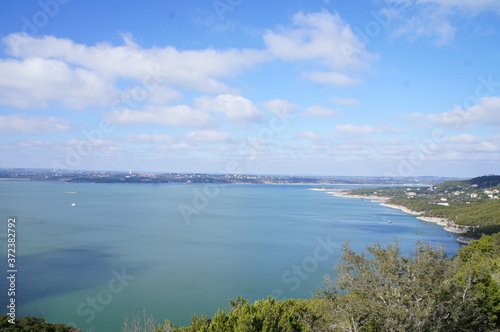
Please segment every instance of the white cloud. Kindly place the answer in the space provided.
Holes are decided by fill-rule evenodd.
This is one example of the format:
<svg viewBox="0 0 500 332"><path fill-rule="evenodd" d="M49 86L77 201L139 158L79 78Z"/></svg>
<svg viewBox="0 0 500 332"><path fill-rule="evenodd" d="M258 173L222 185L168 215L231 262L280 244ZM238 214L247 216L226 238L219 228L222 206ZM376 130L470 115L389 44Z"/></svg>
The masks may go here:
<svg viewBox="0 0 500 332"><path fill-rule="evenodd" d="M332 97L332 99L331 99L335 104L343 106L350 106L359 104L359 101L355 99L349 98Z"/></svg>
<svg viewBox="0 0 500 332"><path fill-rule="evenodd" d="M443 6L452 7L457 7L463 10L467 10L468 11L473 10L475 14L480 11L491 10L500 10L500 3L496 0L419 0L418 3L431 3L438 4Z"/></svg>
<svg viewBox="0 0 500 332"><path fill-rule="evenodd" d="M445 139L446 142L455 143L476 143L480 142L480 140L477 136L470 134L460 134L462 135L450 136Z"/></svg>
<svg viewBox="0 0 500 332"><path fill-rule="evenodd" d="M185 151L183 152L190 150L200 150L200 147L198 147L185 143L176 143L170 145L158 147L155 149L158 151Z"/></svg>
<svg viewBox="0 0 500 332"><path fill-rule="evenodd" d="M72 147L83 146L90 142L93 147L100 147L111 146L114 144L110 141L101 139L78 140L79 139L71 139L66 142L67 145Z"/></svg>
<svg viewBox="0 0 500 332"><path fill-rule="evenodd" d="M448 44L454 39L455 35L456 29L448 20L449 13L449 9L433 6L423 6L417 10L413 9L410 14L403 19L403 23L393 32L393 36L398 37L403 36L412 41L424 37L432 39L436 45L440 46Z"/></svg>
<svg viewBox="0 0 500 332"><path fill-rule="evenodd" d="M500 152L500 147L490 142L479 142L481 143L474 144L473 150L472 148L471 151L478 152Z"/></svg>
<svg viewBox="0 0 500 332"><path fill-rule="evenodd" d="M331 68L344 68L349 67L366 68L373 56L367 52L358 38L353 32L347 23L337 14L332 14L326 11L308 14L300 12L294 15L292 19L293 27L289 28L282 27L276 31L268 31L264 36L264 40L271 53L278 58L290 61L305 60L320 60L327 66Z"/></svg>
<svg viewBox="0 0 500 332"><path fill-rule="evenodd" d="M53 144L51 142L43 140L21 140L23 141L19 141L18 144L21 147L49 147Z"/></svg>
<svg viewBox="0 0 500 332"><path fill-rule="evenodd" d="M0 132L9 133L17 133L28 134L52 132L64 132L71 129L70 123L66 120L54 117L25 116L21 115L11 115L7 116L0 116Z"/></svg>
<svg viewBox="0 0 500 332"><path fill-rule="evenodd" d="M228 141L230 136L229 133L221 131L211 130L204 130L200 131L196 131L187 133L186 136L187 138L195 141L211 143L217 143L226 142Z"/></svg>
<svg viewBox="0 0 500 332"><path fill-rule="evenodd" d="M57 153L60 157L56 164L63 162L68 154L73 154L77 151L84 151L80 157L82 157L80 166L92 164L93 161L102 158L110 158L112 159L124 156L124 150L115 144L113 141L101 139L91 139L87 140L71 139L65 142L53 144L52 151ZM54 160L51 160L51 168L54 164Z"/></svg>
<svg viewBox="0 0 500 332"><path fill-rule="evenodd" d="M305 113L301 114L303 116L310 117L331 118L335 117L338 113L338 111L329 109L319 105L312 105L307 109Z"/></svg>
<svg viewBox="0 0 500 332"><path fill-rule="evenodd" d="M19 59L0 60L0 100L7 105L26 108L40 108L47 107L50 101L58 101L68 108L82 108L93 105L107 106L113 100L113 93L117 92L117 80L122 79L136 82L138 87L147 90L150 99L154 102L169 100L180 97L175 88L182 88L195 91L225 93L232 91L221 79L234 76L268 59L265 51L246 49L236 49L218 50L211 49L182 51L172 47L144 49L140 47L125 36L124 45L118 46L102 43L91 46L76 43L72 40L46 36L37 38L17 33L9 35L3 39L6 49L6 53Z"/></svg>
<svg viewBox="0 0 500 332"><path fill-rule="evenodd" d="M174 89L164 86L159 86L152 89L146 90L147 98L148 102L152 104L157 105L168 104L173 101L179 100L182 98L182 94L178 91ZM132 97L134 92L135 91L131 91Z"/></svg>
<svg viewBox="0 0 500 332"><path fill-rule="evenodd" d="M344 124L340 125L335 125L335 130L342 133L357 134L367 134L374 133L377 131L374 127L366 125L367 126L357 126L350 124Z"/></svg>
<svg viewBox="0 0 500 332"><path fill-rule="evenodd" d="M500 127L500 97L485 97L479 100L479 104L471 107L465 110L460 107L455 107L452 111L427 115L427 119L433 123L439 125L456 129L461 129L476 125L485 125L497 127Z"/></svg>
<svg viewBox="0 0 500 332"><path fill-rule="evenodd" d="M208 113L192 108L186 105L176 105L178 106L156 107L150 107L143 111L133 110L122 110L105 113L104 116L114 123L122 125L129 125L139 123L151 123L168 125L172 126L195 127L199 127L208 124L210 117Z"/></svg>
<svg viewBox="0 0 500 332"><path fill-rule="evenodd" d="M280 99L274 99L276 100L272 100L264 102L262 104L267 110L276 115L281 116L287 114L291 114L298 109L300 107L286 100Z"/></svg>
<svg viewBox="0 0 500 332"><path fill-rule="evenodd" d="M35 57L22 60L0 60L0 104L22 108L46 108L51 101L58 101L68 108L79 109L89 106L98 105L104 105L110 102L112 97L116 90L111 84L91 71L80 68L73 68L64 62L58 60Z"/></svg>
<svg viewBox="0 0 500 332"><path fill-rule="evenodd" d="M406 114L400 114L395 116L398 118L400 118L409 122L420 121L421 121L427 117L427 115L423 113L419 112L414 112L416 113Z"/></svg>
<svg viewBox="0 0 500 332"><path fill-rule="evenodd" d="M111 107L119 95L129 96L140 90L142 97L125 107L130 109L137 108L141 102L151 105L161 105L182 98L181 90L220 94L224 96L237 95L236 91L225 83L224 79L233 77L260 64L279 59L294 61L304 61L319 62L328 68L327 72L307 72L306 77L316 82L343 86L355 84L357 80L345 73L340 73L340 69L364 69L375 58L367 52L347 23L336 14L323 11L309 14L300 13L294 14L292 27L268 31L263 36L266 46L263 50L233 48L221 50L210 48L198 50L180 50L172 46L144 48L135 43L130 35L123 35L123 44L118 46L105 43L86 45L68 39L51 36L32 37L21 33L15 33L2 38L6 53L10 58L0 59L0 104L21 108L47 108L53 103L58 103L69 109L81 109L91 107ZM251 105L240 100L243 110L239 112L233 109L223 111L229 119L246 123L260 120L259 112ZM219 103L239 102L233 96L232 101L215 101Z"/></svg>
<svg viewBox="0 0 500 332"><path fill-rule="evenodd" d="M348 138L349 142L353 143L367 147L388 146L395 146L403 144L407 144L410 142L405 140L392 138L393 139L374 139L370 137L360 136L355 138L351 137ZM398 130L393 128L381 128L378 133L394 132Z"/></svg>
<svg viewBox="0 0 500 332"><path fill-rule="evenodd" d="M336 72L306 72L303 74L304 78L308 79L316 83L323 84L330 84L334 86L338 86L343 87L356 85L360 83L360 81L344 73Z"/></svg>
<svg viewBox="0 0 500 332"><path fill-rule="evenodd" d="M322 139L320 138L322 137L318 134L314 132L298 132L300 133L295 133L295 137L297 138L310 140L315 141Z"/></svg>
<svg viewBox="0 0 500 332"><path fill-rule="evenodd" d="M327 68L325 70L304 72L303 77L316 83L337 86L350 86L358 84L360 81L344 71L352 70L367 69L377 56L369 53L362 42L349 26L337 13L333 14L327 11L322 11L308 14L300 12L294 15L292 19L293 27L281 27L273 31L268 31L264 36L264 40L269 52L279 59L289 61L318 62Z"/></svg>
<svg viewBox="0 0 500 332"><path fill-rule="evenodd" d="M144 49L131 41L130 37L124 35L124 46L114 46L107 43L102 43L91 46L78 44L70 40L48 36L37 38L25 36L22 43L15 42L20 38L19 34L8 35L4 40L8 54L18 57L28 58L35 56L56 59L84 67L108 77L120 77L133 78L141 81L151 77L161 83L170 85L193 86L204 91L224 88L224 85L214 79L220 77L230 77L265 60L267 55L263 51L248 49L241 50L231 49L219 51L209 48L202 50L190 50L182 51L172 47Z"/></svg>
<svg viewBox="0 0 500 332"><path fill-rule="evenodd" d="M229 120L236 123L241 124L253 123L262 121L263 117L262 113L258 109L253 102L243 97L234 95L224 94L226 95L219 95L215 97L203 96L195 99L194 106L201 110L223 113L227 118Z"/></svg>
<svg viewBox="0 0 500 332"><path fill-rule="evenodd" d="M391 13L391 6L398 8L395 14L392 10L391 23L395 28L393 35L397 37L402 36L414 40L421 38L431 38L437 46L448 44L454 39L457 29L452 23L457 17L466 19L485 11L492 11L500 14L500 2L496 0L416 0L412 1L398 0L385 0L389 7L384 9Z"/></svg>
<svg viewBox="0 0 500 332"><path fill-rule="evenodd" d="M157 135L147 134L140 134L138 135L132 135L125 137L125 141L141 143L156 143L163 142L170 143L175 141L174 137L170 135L166 135L162 134L163 135L155 134Z"/></svg>
<svg viewBox="0 0 500 332"><path fill-rule="evenodd" d="M500 152L500 146L491 142L487 141L478 141L474 142L453 142L454 144L452 151L455 153L459 153L462 155L474 155L484 153L495 153Z"/></svg>
<svg viewBox="0 0 500 332"><path fill-rule="evenodd" d="M496 134L498 135L494 135L490 137L490 140L495 142L500 145L500 135Z"/></svg>
<svg viewBox="0 0 500 332"><path fill-rule="evenodd" d="M372 126L367 125L363 126L357 126L350 124L340 124L342 125L337 125L335 126L335 130L342 133L351 134L374 134L391 132L395 130L396 129L385 127L381 127L377 128Z"/></svg>

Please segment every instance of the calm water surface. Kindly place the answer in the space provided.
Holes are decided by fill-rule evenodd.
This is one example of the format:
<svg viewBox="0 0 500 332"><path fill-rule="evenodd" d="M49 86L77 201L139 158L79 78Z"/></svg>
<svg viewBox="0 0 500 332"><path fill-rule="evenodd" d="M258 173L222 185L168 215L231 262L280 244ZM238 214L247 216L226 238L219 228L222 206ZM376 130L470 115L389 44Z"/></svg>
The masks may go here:
<svg viewBox="0 0 500 332"><path fill-rule="evenodd" d="M0 209L1 271L6 274L6 224L9 217L17 217L17 266L16 299L18 316L31 315L46 318L49 322L66 323L96 332L119 332L122 321L144 311L154 316L160 322L168 318L177 325L187 325L193 313L212 315L220 308L227 308L228 300L241 296L253 301L272 295L278 298L309 298L321 284L324 276L338 263L343 243L349 239L354 250L362 250L367 244L401 239L403 249L410 253L416 240L445 246L448 254L453 255L459 247L455 235L450 235L437 225L420 221L413 216L363 200L333 197L324 192L307 190L307 186L257 185L235 185L223 186L173 184L151 185L75 184L33 182L0 182ZM7 280L3 277L0 284L0 301L3 308L7 305Z"/></svg>

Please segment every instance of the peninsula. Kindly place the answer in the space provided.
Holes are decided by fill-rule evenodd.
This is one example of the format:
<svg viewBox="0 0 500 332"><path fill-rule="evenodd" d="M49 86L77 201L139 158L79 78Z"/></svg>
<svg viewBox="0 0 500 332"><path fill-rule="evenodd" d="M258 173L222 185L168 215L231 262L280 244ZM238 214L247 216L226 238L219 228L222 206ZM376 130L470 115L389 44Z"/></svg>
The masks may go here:
<svg viewBox="0 0 500 332"><path fill-rule="evenodd" d="M437 223L443 226L446 231L461 234L458 242L468 243L473 239L479 238L483 235L494 234L500 231L500 175L488 175L466 180L451 180L426 187L404 187L362 188L353 190L324 188L330 193L336 196L369 199L388 207L399 209L407 213L417 215L420 220Z"/></svg>

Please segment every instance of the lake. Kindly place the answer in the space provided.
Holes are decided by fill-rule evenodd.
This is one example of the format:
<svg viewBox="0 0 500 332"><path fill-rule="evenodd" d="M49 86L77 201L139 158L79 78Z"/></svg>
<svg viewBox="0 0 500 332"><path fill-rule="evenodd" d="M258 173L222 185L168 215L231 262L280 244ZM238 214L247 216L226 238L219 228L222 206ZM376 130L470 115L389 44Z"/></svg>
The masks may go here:
<svg viewBox="0 0 500 332"><path fill-rule="evenodd" d="M332 268L339 263L342 245L349 240L353 249L360 250L373 243L388 243L400 238L403 251L411 252L417 240L445 246L448 255L454 255L460 246L456 241L457 236L446 232L438 225L421 221L414 216L361 199L333 197L325 192L308 190L312 186L288 185L235 185L163 184L159 185L103 184L73 184L42 182L16 182L2 181L0 185L0 210L1 270L7 276L7 221L9 217L16 217L16 313L18 317L30 315L44 318L51 323L69 323L86 331L103 332L118 332L124 319L145 312L154 316L160 322L167 319L180 326L189 324L192 313L212 315L220 308L227 308L229 300L241 296L252 302L271 295L279 299L292 298L309 298L321 284L325 275L334 276ZM9 303L7 278L2 278L0 285L0 299L3 309Z"/></svg>

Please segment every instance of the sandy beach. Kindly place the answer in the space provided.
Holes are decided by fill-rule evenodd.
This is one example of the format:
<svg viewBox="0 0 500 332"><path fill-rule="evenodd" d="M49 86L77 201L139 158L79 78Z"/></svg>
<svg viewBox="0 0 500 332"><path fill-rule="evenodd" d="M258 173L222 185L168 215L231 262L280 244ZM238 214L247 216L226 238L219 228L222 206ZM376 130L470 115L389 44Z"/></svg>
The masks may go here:
<svg viewBox="0 0 500 332"><path fill-rule="evenodd" d="M418 217L417 219L428 222L436 223L439 225L443 226L447 226L451 224L453 222L449 220L444 218L428 217Z"/></svg>
<svg viewBox="0 0 500 332"><path fill-rule="evenodd" d="M422 212L418 212L407 208L401 205L398 205L392 204L383 203L379 205L395 209L398 209L406 213L413 215L420 216ZM418 217L418 219L419 219L423 217ZM420 219L422 220L424 219Z"/></svg>
<svg viewBox="0 0 500 332"><path fill-rule="evenodd" d="M330 189L326 190L328 194L339 197L355 198L362 199L367 199L377 203L383 203L387 202L390 198L390 197L379 196L373 195L355 195L349 194L350 190L346 189Z"/></svg>

